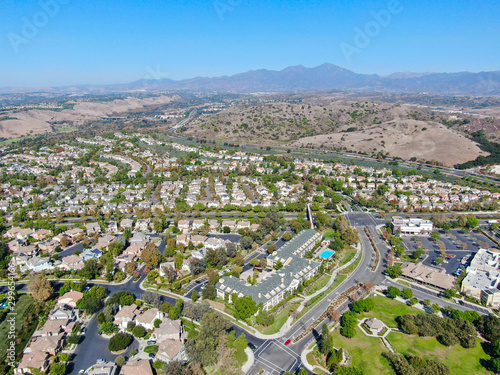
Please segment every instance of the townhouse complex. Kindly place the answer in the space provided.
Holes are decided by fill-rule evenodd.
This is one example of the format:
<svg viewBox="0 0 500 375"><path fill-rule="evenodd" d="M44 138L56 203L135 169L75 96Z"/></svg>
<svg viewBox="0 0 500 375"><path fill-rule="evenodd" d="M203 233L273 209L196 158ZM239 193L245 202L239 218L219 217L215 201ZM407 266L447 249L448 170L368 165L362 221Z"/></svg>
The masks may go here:
<svg viewBox="0 0 500 375"><path fill-rule="evenodd" d="M251 285L242 279L231 276L222 279L217 283L216 288L218 297L231 303L232 295L235 294L240 298L244 296L251 296L258 304L262 303L264 309L268 310L283 300L287 294L291 293L296 290L300 283L313 277L318 271L320 263L304 258L304 254L313 249L318 241L322 238L321 234L313 230L303 230L291 240L280 248L268 258L268 265L274 267L279 261L283 266L282 268L268 272L263 278L263 280L254 285Z"/></svg>

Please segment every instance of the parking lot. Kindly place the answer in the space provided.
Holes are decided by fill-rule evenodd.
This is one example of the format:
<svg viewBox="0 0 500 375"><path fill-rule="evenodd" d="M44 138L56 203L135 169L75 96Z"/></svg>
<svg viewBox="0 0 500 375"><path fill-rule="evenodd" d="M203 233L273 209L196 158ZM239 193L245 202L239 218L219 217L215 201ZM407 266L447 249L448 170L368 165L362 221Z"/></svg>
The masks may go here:
<svg viewBox="0 0 500 375"><path fill-rule="evenodd" d="M429 237L420 236L416 237L404 237L404 243L409 252L412 252L419 248L426 250L427 256L423 263L427 265L437 266L434 263L437 257L441 257L441 249L444 249L450 257L446 257L444 263L440 266L445 269L448 274L455 274L460 267L462 258L466 257L470 258L481 248L497 247L490 239L480 233L470 232L464 232L460 230L453 230L446 232L440 231L440 241L434 241Z"/></svg>

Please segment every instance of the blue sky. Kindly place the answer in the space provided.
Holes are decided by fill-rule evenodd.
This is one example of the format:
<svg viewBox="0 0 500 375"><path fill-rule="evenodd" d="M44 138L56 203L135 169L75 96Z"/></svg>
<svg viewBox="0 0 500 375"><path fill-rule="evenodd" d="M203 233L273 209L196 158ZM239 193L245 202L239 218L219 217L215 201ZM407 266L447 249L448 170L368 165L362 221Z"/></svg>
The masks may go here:
<svg viewBox="0 0 500 375"><path fill-rule="evenodd" d="M229 75L260 68L279 70L291 65L315 66L329 62L359 73L387 74L404 71L423 72L443 72L499 70L500 1L426 1L391 1L255 0L205 0L201 1L137 0L45 0L39 1L3 0L0 22L0 86L26 86L124 83L143 78L167 77L177 79L205 76ZM385 21L377 21L375 13L386 15ZM356 37L359 32L371 34L364 38Z"/></svg>

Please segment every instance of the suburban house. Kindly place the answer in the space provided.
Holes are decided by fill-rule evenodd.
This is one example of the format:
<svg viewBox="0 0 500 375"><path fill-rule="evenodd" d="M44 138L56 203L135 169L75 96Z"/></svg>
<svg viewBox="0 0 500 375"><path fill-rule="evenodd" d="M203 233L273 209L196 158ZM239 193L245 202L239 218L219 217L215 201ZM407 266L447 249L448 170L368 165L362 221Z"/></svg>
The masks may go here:
<svg viewBox="0 0 500 375"><path fill-rule="evenodd" d="M141 325L145 328L149 330L155 329L154 324L155 320L159 319L161 320L164 316L164 314L156 308L151 308L151 309L144 311L143 311L137 315L135 320L137 325Z"/></svg>
<svg viewBox="0 0 500 375"><path fill-rule="evenodd" d="M236 229L250 229L251 224L249 223L251 222L244 220L242 220L237 223Z"/></svg>
<svg viewBox="0 0 500 375"><path fill-rule="evenodd" d="M208 220L209 229L210 233L215 233L219 231L220 225L218 221L214 219L210 219L212 220Z"/></svg>
<svg viewBox="0 0 500 375"><path fill-rule="evenodd" d="M82 269L85 265L82 258L78 255L68 255L70 256L62 257L60 267L70 270L78 270Z"/></svg>
<svg viewBox="0 0 500 375"><path fill-rule="evenodd" d="M314 248L317 241L321 240L322 235L314 230L303 230L291 240L278 249L272 256L268 258L268 265L274 266L280 261L284 266L278 270L274 270L267 274L259 283L252 285L241 279L231 276L220 279L216 286L217 293L218 297L231 302L232 294L236 293L238 297L251 296L258 304L262 303L264 308L268 310L284 299L286 295L293 292L300 284L303 280L307 280L313 277L319 271L320 263L302 257L308 251Z"/></svg>
<svg viewBox="0 0 500 375"><path fill-rule="evenodd" d="M73 309L64 305L60 305L55 308L55 310L49 315L48 319L53 320L72 320L75 318L75 314Z"/></svg>
<svg viewBox="0 0 500 375"><path fill-rule="evenodd" d="M190 226L190 221L188 220L179 220L177 224L178 229L182 231L183 234L185 234L189 232Z"/></svg>
<svg viewBox="0 0 500 375"><path fill-rule="evenodd" d="M83 293L82 293L78 291L70 291L59 297L57 301L57 305L68 306L73 307L71 308L76 308L76 304L79 300L83 298Z"/></svg>
<svg viewBox="0 0 500 375"><path fill-rule="evenodd" d="M115 318L114 323L118 325L121 330L126 330L128 322L134 321L135 317L139 313L138 308L135 304L133 304L129 306L121 306L120 309L115 316Z"/></svg>
<svg viewBox="0 0 500 375"><path fill-rule="evenodd" d="M83 252L80 255L83 261L86 261L90 259L94 259L96 260L100 258L103 254L104 253L100 250L96 248L92 248L94 249L87 249Z"/></svg>
<svg viewBox="0 0 500 375"><path fill-rule="evenodd" d="M90 222L92 223L87 223L84 225L86 229L87 233L87 235L92 235L98 233L100 233L101 229L99 224L96 222Z"/></svg>
<svg viewBox="0 0 500 375"><path fill-rule="evenodd" d="M47 370L49 363L49 354L44 351L40 351L36 350L36 351L29 350L29 351L25 350L21 361L17 367L14 371L15 374L32 374L32 368L41 370L43 373Z"/></svg>
<svg viewBox="0 0 500 375"><path fill-rule="evenodd" d="M45 229L42 229L38 230L32 235L33 239L37 240L38 241L44 240L47 237L52 235L52 231L50 230Z"/></svg>
<svg viewBox="0 0 500 375"><path fill-rule="evenodd" d="M154 375L149 360L141 359L136 359L134 360L129 360L125 365L121 367L120 375Z"/></svg>
<svg viewBox="0 0 500 375"><path fill-rule="evenodd" d="M20 268L21 271L24 272L30 271L39 272L47 270L50 270L54 268L54 264L52 260L50 259L51 258L34 256L30 259L22 266Z"/></svg>
<svg viewBox="0 0 500 375"><path fill-rule="evenodd" d="M224 220L222 223L222 228L227 227L229 228L231 232L237 231L236 230L236 221L232 220Z"/></svg>
<svg viewBox="0 0 500 375"><path fill-rule="evenodd" d="M179 320L174 320L167 319L162 321L161 325L153 333L151 337L156 339L159 347L157 355L157 359L165 362L176 361L183 361L186 357L184 350L184 343L187 336L183 328L182 322Z"/></svg>
<svg viewBox="0 0 500 375"><path fill-rule="evenodd" d="M162 361L167 363L171 361L182 361L186 359L184 348L184 343L178 340L167 340L160 342L158 346L159 346L156 358Z"/></svg>
<svg viewBox="0 0 500 375"><path fill-rule="evenodd" d="M182 321L180 320L163 319L161 325L152 333L151 338L155 339L159 342L167 340L183 340L185 337L185 332L183 328Z"/></svg>
<svg viewBox="0 0 500 375"><path fill-rule="evenodd" d="M118 371L118 369L115 363L111 362L108 362L104 363L98 363L92 366L85 371L85 375L116 375Z"/></svg>
<svg viewBox="0 0 500 375"><path fill-rule="evenodd" d="M212 238L208 238L205 243L205 247L208 249L214 249L218 248L225 247L228 240L224 240L220 238L216 238L210 237Z"/></svg>

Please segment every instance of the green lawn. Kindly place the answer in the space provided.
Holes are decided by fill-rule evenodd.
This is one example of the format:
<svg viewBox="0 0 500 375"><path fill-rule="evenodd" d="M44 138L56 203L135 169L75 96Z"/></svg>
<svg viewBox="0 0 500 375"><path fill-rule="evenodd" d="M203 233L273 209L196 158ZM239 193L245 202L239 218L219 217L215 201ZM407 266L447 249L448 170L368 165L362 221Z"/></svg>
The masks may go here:
<svg viewBox="0 0 500 375"><path fill-rule="evenodd" d="M415 308L389 298L381 296L375 296L374 299L375 303L375 307L373 311L366 313L361 314L360 318L367 318L376 317L384 322L388 327L396 328L397 324L395 318L402 315L411 314L424 313L424 312Z"/></svg>
<svg viewBox="0 0 500 375"><path fill-rule="evenodd" d="M342 266L346 264L351 260L352 260L356 253L356 249L351 248L346 251L342 260L340 261L339 266Z"/></svg>
<svg viewBox="0 0 500 375"><path fill-rule="evenodd" d="M145 347L144 352L147 353L155 353L155 355L158 351L159 347L158 345L153 345Z"/></svg>
<svg viewBox="0 0 500 375"><path fill-rule="evenodd" d="M427 359L434 358L445 364L449 367L451 374L492 374L479 363L480 359L488 359L489 357L485 353L480 344L479 339L475 348L471 348L467 349L463 348L458 344L452 347L446 347L441 344L433 337L420 337L416 335L409 335L397 332L391 332L387 338L395 350L403 354L410 354L419 356Z"/></svg>
<svg viewBox="0 0 500 375"><path fill-rule="evenodd" d="M23 349L25 344L31 337L32 332L36 329L37 319L36 316L32 325L27 327L22 325L26 322L27 316L34 309L34 299L29 295L22 295L17 302L14 309L15 317L15 324L16 338L20 338L22 340L21 344L16 342L16 353L19 353ZM8 335L10 326L9 317L7 317L0 326L0 359L4 360L10 340L8 340Z"/></svg>
<svg viewBox="0 0 500 375"><path fill-rule="evenodd" d="M295 310L301 303L293 303L275 316L275 320L273 324L267 327L259 326L256 327L261 333L269 335L277 333L289 318L291 311Z"/></svg>
<svg viewBox="0 0 500 375"><path fill-rule="evenodd" d="M334 238L334 235L335 231L331 229L327 229L326 231L325 229L324 236L326 238Z"/></svg>
<svg viewBox="0 0 500 375"><path fill-rule="evenodd" d="M311 299L307 305L301 312L299 316L299 318L301 317L309 311L320 301L327 295L333 291L345 280L347 276L339 274L337 274L337 276L335 280L329 288Z"/></svg>
<svg viewBox="0 0 500 375"><path fill-rule="evenodd" d="M342 274L343 274L347 275L353 272L358 266L361 261L362 258L363 257L359 256L358 257L351 265L344 269L339 272ZM352 256L351 259L353 258ZM344 263L345 264L348 262Z"/></svg>
<svg viewBox="0 0 500 375"><path fill-rule="evenodd" d="M338 329L333 332L333 345L336 347L341 347L345 349L350 353L352 360L352 365L364 370L364 375L394 374L388 361L382 357L382 353L388 352L381 339L367 336L356 326L357 335L352 339L349 339L341 336Z"/></svg>
<svg viewBox="0 0 500 375"><path fill-rule="evenodd" d="M327 284L331 277L331 275L324 275L321 277L313 283L310 287L310 289L308 288L307 292L305 292L306 295L310 295L316 292L321 289Z"/></svg>

